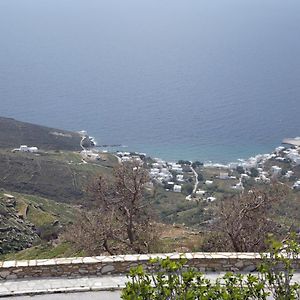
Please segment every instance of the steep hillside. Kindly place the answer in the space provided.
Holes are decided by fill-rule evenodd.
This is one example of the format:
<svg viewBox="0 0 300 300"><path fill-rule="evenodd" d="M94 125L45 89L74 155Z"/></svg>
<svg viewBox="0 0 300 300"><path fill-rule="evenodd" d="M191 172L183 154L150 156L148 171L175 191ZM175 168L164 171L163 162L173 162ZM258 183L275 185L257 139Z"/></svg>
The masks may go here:
<svg viewBox="0 0 300 300"><path fill-rule="evenodd" d="M35 146L41 149L46 150L71 150L73 151L80 150L80 144L81 136L77 133L56 129L46 127L18 121L13 119L9 118L0 117L0 148L4 148L9 149L18 147L23 144L30 146Z"/></svg>

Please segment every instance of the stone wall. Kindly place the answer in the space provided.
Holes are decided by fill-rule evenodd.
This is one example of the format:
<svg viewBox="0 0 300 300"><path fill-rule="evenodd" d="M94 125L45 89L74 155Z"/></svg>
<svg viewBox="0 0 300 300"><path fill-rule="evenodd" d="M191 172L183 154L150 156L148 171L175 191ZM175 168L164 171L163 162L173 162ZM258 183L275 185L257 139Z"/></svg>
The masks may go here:
<svg viewBox="0 0 300 300"><path fill-rule="evenodd" d="M181 257L186 257L188 265L194 267L203 272L238 271L250 272L255 271L257 267L261 262L260 254L254 253L187 253L185 254L172 253L168 254L134 255L103 256L91 257L62 258L37 260L9 261L0 262L0 280L21 278L40 277L68 277L95 276L127 274L130 268L141 263L145 268L149 268L149 259L156 258L164 258L169 257L173 260L177 260ZM300 265L297 260L295 268L300 269Z"/></svg>

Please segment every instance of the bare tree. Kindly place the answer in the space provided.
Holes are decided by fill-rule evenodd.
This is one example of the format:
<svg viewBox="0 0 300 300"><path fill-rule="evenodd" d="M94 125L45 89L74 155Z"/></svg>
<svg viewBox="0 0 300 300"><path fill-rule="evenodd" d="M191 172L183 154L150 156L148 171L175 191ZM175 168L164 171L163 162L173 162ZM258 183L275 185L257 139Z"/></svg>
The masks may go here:
<svg viewBox="0 0 300 300"><path fill-rule="evenodd" d="M149 211L149 203L146 203L143 194L145 185L150 179L147 171L138 163L129 162L118 166L114 170L115 181L108 185L107 180L101 176L97 177L88 189L90 197L89 206L89 210L82 214L74 225L70 227L65 236L67 240L72 242L78 249L82 249L91 254L106 252L110 254L125 253L131 252L138 253L150 252L158 237L157 227Z"/></svg>
<svg viewBox="0 0 300 300"><path fill-rule="evenodd" d="M262 251L266 249L266 240L269 234L273 234L279 238L283 233L283 229L272 216L272 206L276 205L284 199L286 195L286 189L278 185L273 185L271 189L266 191L256 189L250 190L238 196L223 199L218 206L216 212L216 218L211 230L212 232L207 240L206 250L210 250L244 252L251 252Z"/></svg>

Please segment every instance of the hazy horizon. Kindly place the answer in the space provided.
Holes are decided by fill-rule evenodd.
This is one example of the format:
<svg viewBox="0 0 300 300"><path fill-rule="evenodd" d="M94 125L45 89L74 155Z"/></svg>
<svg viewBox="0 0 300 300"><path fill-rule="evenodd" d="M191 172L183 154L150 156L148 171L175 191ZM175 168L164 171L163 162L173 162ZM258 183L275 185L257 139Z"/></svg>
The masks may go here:
<svg viewBox="0 0 300 300"><path fill-rule="evenodd" d="M169 159L211 160L224 162L270 151L285 137L300 136L300 42L299 38L300 18L300 2L296 0L248 0L206 1L152 0L114 0L106 1L60 0L28 1L2 0L0 4L0 90L1 104L0 115L49 126L72 130L85 129L101 143L128 145L130 149Z"/></svg>

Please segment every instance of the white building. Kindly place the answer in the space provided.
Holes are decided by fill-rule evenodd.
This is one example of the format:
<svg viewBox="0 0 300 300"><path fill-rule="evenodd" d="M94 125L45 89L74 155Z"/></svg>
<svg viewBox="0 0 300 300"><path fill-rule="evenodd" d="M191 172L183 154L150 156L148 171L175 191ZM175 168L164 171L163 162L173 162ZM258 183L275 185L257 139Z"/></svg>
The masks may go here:
<svg viewBox="0 0 300 300"><path fill-rule="evenodd" d="M100 158L99 154L94 152L90 150L85 150L81 151L81 153L82 157L90 160L99 160Z"/></svg>
<svg viewBox="0 0 300 300"><path fill-rule="evenodd" d="M291 158L291 161L297 165L300 165L300 155L297 149L288 149L288 150L284 152L288 155L286 155L290 160Z"/></svg>
<svg viewBox="0 0 300 300"><path fill-rule="evenodd" d="M184 180L184 175L180 174L179 173L176 177L176 180L180 182L183 182Z"/></svg>
<svg viewBox="0 0 300 300"><path fill-rule="evenodd" d="M123 156L122 158L121 156L121 161L124 162L132 161L131 160L131 158L127 156Z"/></svg>
<svg viewBox="0 0 300 300"><path fill-rule="evenodd" d="M210 180L206 180L205 183L207 185L212 185L213 183L214 182Z"/></svg>
<svg viewBox="0 0 300 300"><path fill-rule="evenodd" d="M241 179L243 180L244 179L248 179L250 176L247 174L243 173L242 175L241 173Z"/></svg>
<svg viewBox="0 0 300 300"><path fill-rule="evenodd" d="M298 181L296 181L293 186L293 190L294 189L300 190L300 180Z"/></svg>
<svg viewBox="0 0 300 300"><path fill-rule="evenodd" d="M233 189L240 191L244 190L244 186L243 186L242 182L237 183L236 185L232 186L232 190Z"/></svg>
<svg viewBox="0 0 300 300"><path fill-rule="evenodd" d="M214 197L210 197L206 198L206 201L208 202L212 202L216 200L216 198Z"/></svg>
<svg viewBox="0 0 300 300"><path fill-rule="evenodd" d="M282 168L281 168L277 166L272 166L271 169L272 174L276 176L279 176L281 174Z"/></svg>
<svg viewBox="0 0 300 300"><path fill-rule="evenodd" d="M183 169L182 169L181 165L174 163L172 163L171 166L171 170L177 173L183 173Z"/></svg>
<svg viewBox="0 0 300 300"><path fill-rule="evenodd" d="M36 147L29 147L29 152L34 153L38 152L38 148Z"/></svg>
<svg viewBox="0 0 300 300"><path fill-rule="evenodd" d="M262 183L262 181L261 177L256 177L254 178L255 182L260 183Z"/></svg>
<svg viewBox="0 0 300 300"><path fill-rule="evenodd" d="M279 152L281 152L286 149L284 148L286 147L280 146L276 148L275 151L275 152L277 155L281 153Z"/></svg>
<svg viewBox="0 0 300 300"><path fill-rule="evenodd" d="M156 163L153 163L152 166L154 168L160 168L161 167L160 164Z"/></svg>
<svg viewBox="0 0 300 300"><path fill-rule="evenodd" d="M229 175L228 172L220 172L220 174L219 178L223 180L229 179Z"/></svg>
<svg viewBox="0 0 300 300"><path fill-rule="evenodd" d="M284 177L289 178L294 174L294 172L290 170L288 171L287 172Z"/></svg>
<svg viewBox="0 0 300 300"><path fill-rule="evenodd" d="M206 192L205 190L197 190L196 193L196 195L203 196L207 193Z"/></svg>
<svg viewBox="0 0 300 300"><path fill-rule="evenodd" d="M29 147L26 145L21 145L20 148L14 149L11 151L15 152L17 151L22 152L27 152L34 153L38 152L38 148L36 147Z"/></svg>
<svg viewBox="0 0 300 300"><path fill-rule="evenodd" d="M182 189L180 185L174 185L173 190L175 192L181 193L181 192Z"/></svg>

